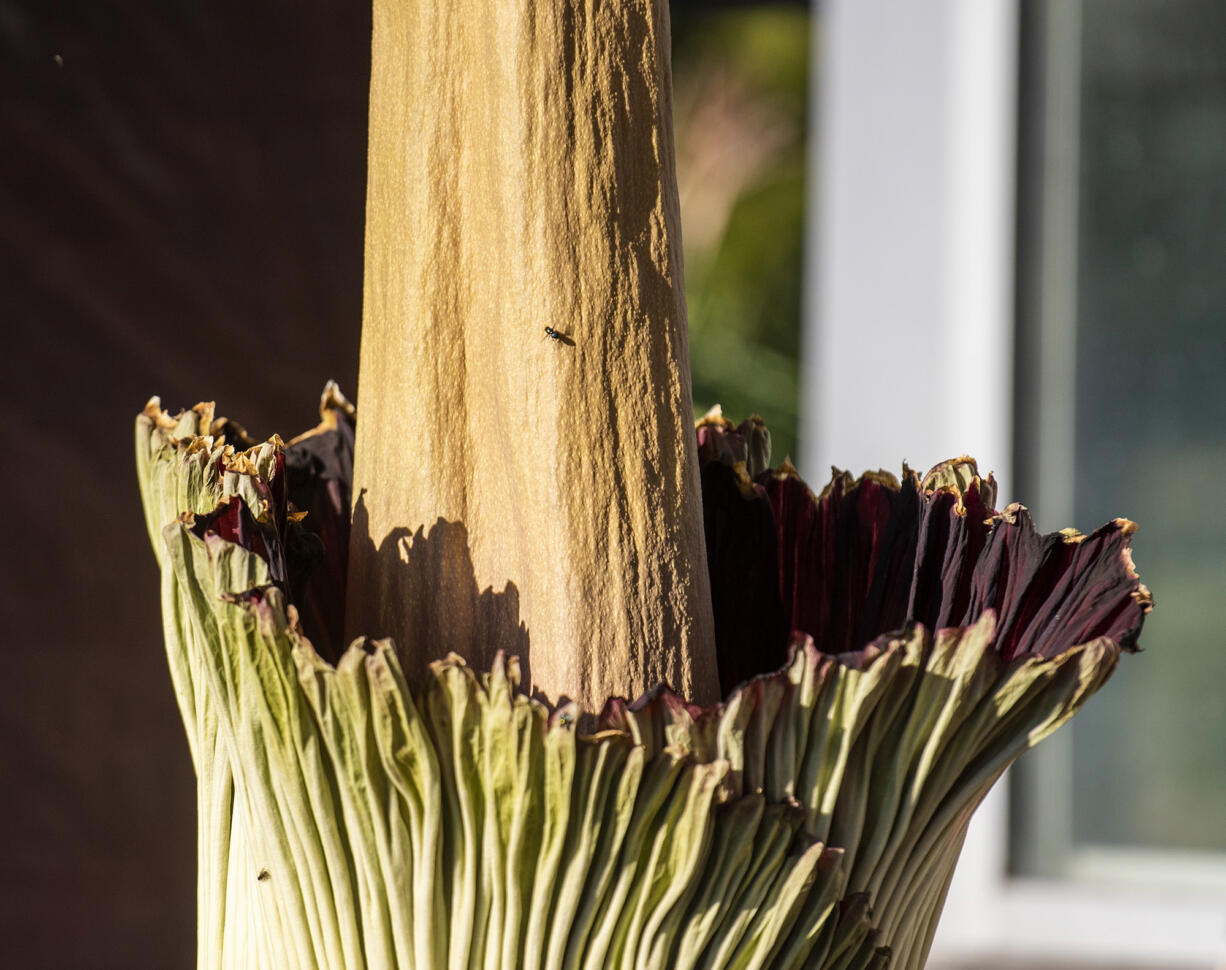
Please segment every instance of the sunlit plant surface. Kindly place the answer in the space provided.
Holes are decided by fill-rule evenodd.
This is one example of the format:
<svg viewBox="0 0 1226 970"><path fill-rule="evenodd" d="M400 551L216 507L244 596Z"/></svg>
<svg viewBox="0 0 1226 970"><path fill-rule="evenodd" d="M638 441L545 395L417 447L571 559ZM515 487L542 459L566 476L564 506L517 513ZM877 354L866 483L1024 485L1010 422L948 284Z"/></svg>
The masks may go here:
<svg viewBox="0 0 1226 970"><path fill-rule="evenodd" d="M332 385L324 392L320 426L293 440L256 443L205 404L171 417L153 400L136 421L137 458L147 523L160 567L168 660L199 781L200 967L540 967L559 968L922 967L971 812L1010 762L1069 718L1109 677L1122 651L1132 651L1151 601L1128 555L1133 523L1118 519L1091 533L1038 534L1021 505L994 511L995 484L966 457L943 463L927 473L838 475L815 497L788 464L771 469L769 433L757 419L736 427L714 412L698 423L704 515L724 702L704 710L662 687L635 701L611 698L601 713L527 696L513 656L478 672L453 655L435 662L420 682L407 682L393 642L341 639L355 411Z"/></svg>

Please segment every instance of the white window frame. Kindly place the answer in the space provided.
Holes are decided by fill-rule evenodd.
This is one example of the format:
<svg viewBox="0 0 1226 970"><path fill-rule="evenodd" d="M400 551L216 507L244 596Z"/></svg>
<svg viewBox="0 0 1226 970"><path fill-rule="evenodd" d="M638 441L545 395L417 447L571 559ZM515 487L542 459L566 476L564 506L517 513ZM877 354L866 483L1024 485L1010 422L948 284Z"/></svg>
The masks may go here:
<svg viewBox="0 0 1226 970"><path fill-rule="evenodd" d="M803 470L811 482L822 483L831 464L855 471L880 467L896 470L904 457L917 469L969 450L997 472L1003 501L1011 500L1019 0L823 0L814 19L815 81L807 280L800 442ZM971 825L929 967L1145 967L1149 970L1219 970L1226 967L1226 894L1211 864L1204 877L1170 853L1145 859L1115 851L1098 857L1097 880L1093 852L1079 860L1085 879L1019 879L1007 871L1008 776L986 800ZM1077 0L1033 0L1040 9L1047 63L1042 91L1043 165L1054 177L1041 214L1039 370L1043 401L1064 401L1075 377L1070 349L1076 308L1076 138L1057 137L1079 128L1080 4ZM1044 456L1032 502L1049 516L1070 517L1068 470L1074 442L1068 413L1039 413ZM1059 775L1069 744L1058 732L1047 768Z"/></svg>

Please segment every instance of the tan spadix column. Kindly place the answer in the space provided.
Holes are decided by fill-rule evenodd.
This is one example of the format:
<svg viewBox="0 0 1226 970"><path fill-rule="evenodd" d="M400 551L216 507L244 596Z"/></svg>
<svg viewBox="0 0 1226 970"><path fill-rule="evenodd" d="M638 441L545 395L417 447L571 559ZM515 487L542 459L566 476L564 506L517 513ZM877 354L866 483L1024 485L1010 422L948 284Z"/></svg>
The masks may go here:
<svg viewBox="0 0 1226 970"><path fill-rule="evenodd" d="M355 469L355 525L350 567L347 632L394 637L411 673L452 650L483 667L499 647L523 656L532 684L553 698L566 695L595 710L611 694L635 694L663 680L698 701L711 702L718 692L693 424L671 116L671 76L667 3L661 0L374 0L365 294Z"/></svg>

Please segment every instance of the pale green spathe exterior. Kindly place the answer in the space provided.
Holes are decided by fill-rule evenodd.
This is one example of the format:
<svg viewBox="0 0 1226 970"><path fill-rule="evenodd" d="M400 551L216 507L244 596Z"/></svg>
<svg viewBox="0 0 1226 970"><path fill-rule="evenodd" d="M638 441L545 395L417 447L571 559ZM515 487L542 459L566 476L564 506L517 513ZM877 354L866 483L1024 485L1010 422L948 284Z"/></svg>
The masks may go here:
<svg viewBox="0 0 1226 970"><path fill-rule="evenodd" d="M234 493L262 515L257 477L274 473L278 438L238 456L216 437L208 406L170 419L154 404L137 420L137 453L147 519L160 565L168 658L199 781L200 968L362 968L595 970L922 967L970 814L1009 762L1068 718L1111 673L1119 648L1105 639L1074 647L1055 659L1002 660L993 648L994 616L936 636L913 626L852 655L831 657L810 646L797 650L785 670L746 683L717 707L698 710L663 692L634 707L612 703L597 734L580 734L581 711L571 705L552 710L520 693L518 662L501 657L487 674L454 657L432 664L422 682L408 684L391 641L355 640L334 668L315 652L260 557L213 535L198 538L181 512L203 514Z"/></svg>

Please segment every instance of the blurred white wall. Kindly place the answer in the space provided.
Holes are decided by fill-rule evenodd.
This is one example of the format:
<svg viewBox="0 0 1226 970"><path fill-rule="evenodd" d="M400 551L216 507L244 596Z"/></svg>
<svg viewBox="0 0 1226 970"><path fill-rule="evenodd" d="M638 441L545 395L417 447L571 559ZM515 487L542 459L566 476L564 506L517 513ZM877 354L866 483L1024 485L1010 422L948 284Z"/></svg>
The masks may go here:
<svg viewBox="0 0 1226 970"><path fill-rule="evenodd" d="M807 279L809 285L802 359L801 459L807 480L820 486L832 464L855 472L883 467L897 473L904 459L921 471L944 458L970 452L985 470L995 469L1008 499L1012 356L1012 279L1017 38L1017 0L830 0L822 3L816 29L815 120Z"/></svg>
<svg viewBox="0 0 1226 970"><path fill-rule="evenodd" d="M801 370L800 449L803 475L817 488L826 481L830 465L858 472L881 467L898 474L904 459L921 472L939 460L967 452L979 458L982 471L996 470L1004 502L1010 500L1017 37L1017 0L826 0L816 19L815 119L811 163L806 315ZM933 954L949 957L991 946L999 930L974 901L1002 881L1005 873L1005 801L1003 784L990 795L971 828Z"/></svg>

